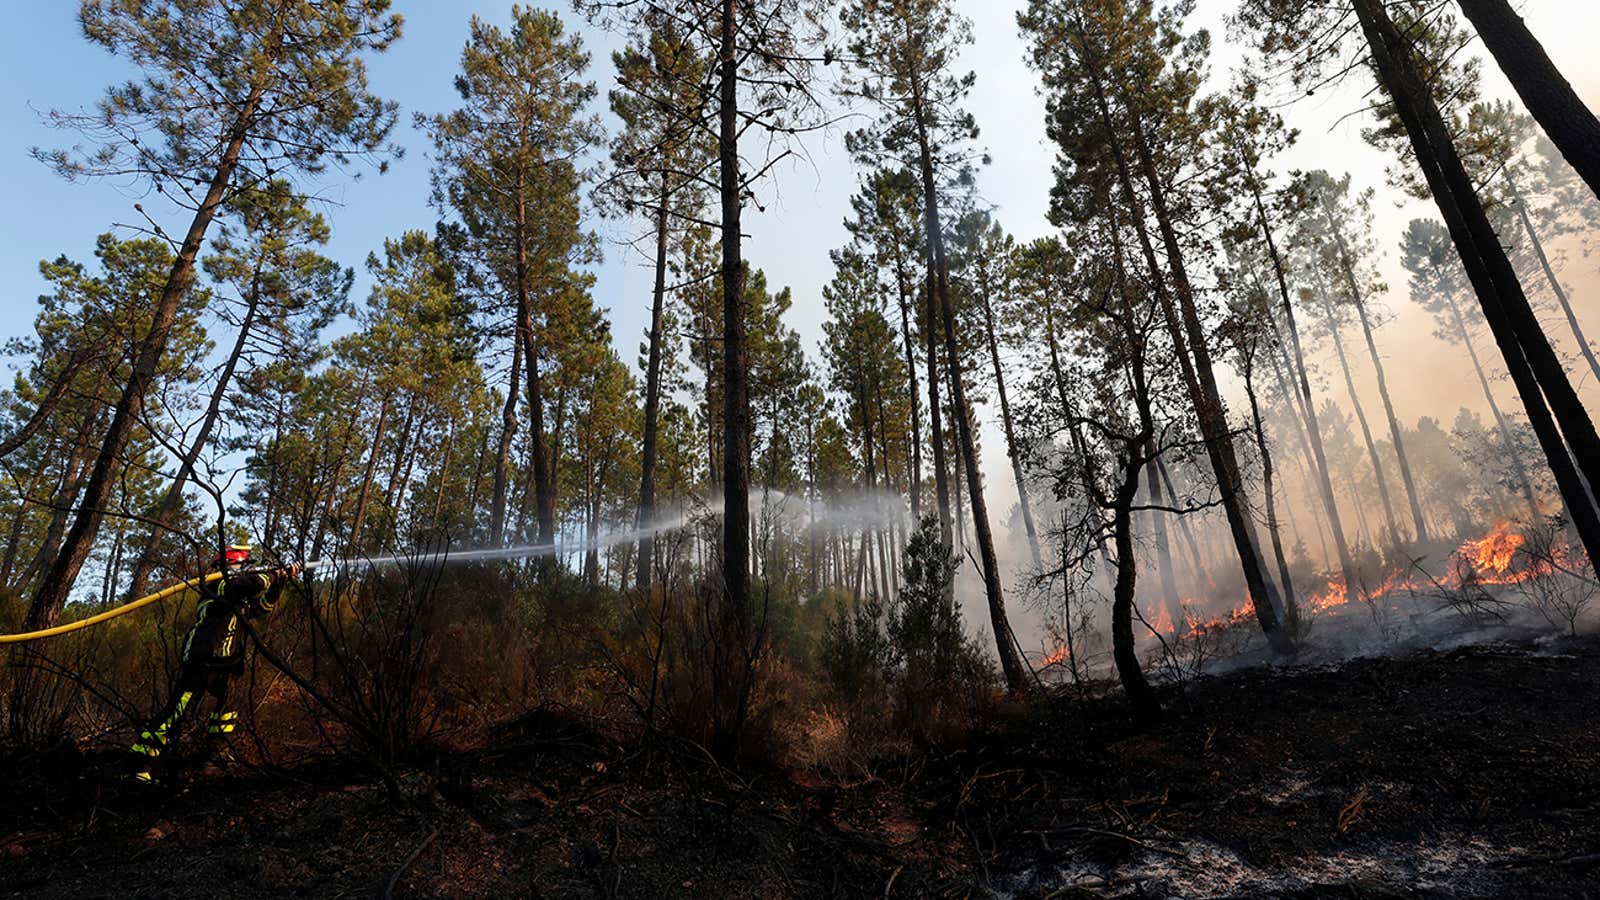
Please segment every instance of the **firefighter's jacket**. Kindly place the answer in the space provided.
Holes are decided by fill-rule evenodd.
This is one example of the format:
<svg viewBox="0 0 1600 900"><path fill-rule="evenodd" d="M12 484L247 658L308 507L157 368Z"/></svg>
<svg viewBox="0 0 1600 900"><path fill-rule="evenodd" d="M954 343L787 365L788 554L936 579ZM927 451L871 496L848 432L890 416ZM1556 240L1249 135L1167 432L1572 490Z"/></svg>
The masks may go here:
<svg viewBox="0 0 1600 900"><path fill-rule="evenodd" d="M184 648L183 663L211 669L242 670L245 646L245 634L240 622L240 616L258 617L272 612L290 575L283 569L257 569L229 574L202 587L196 623L188 635Z"/></svg>

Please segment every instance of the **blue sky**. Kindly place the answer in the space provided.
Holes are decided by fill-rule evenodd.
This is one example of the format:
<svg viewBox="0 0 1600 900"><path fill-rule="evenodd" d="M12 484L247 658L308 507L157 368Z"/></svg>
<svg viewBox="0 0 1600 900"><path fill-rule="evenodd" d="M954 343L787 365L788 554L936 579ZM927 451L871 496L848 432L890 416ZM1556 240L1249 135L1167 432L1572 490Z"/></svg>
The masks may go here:
<svg viewBox="0 0 1600 900"><path fill-rule="evenodd" d="M108 181L69 184L27 156L29 148L71 146L76 136L43 127L39 114L51 108L74 110L91 106L109 85L129 77L131 68L80 37L73 3L53 2L12 6L0 38L9 76L0 83L0 175L11 187L11 215L0 224L0 267L9 277L0 299L0 335L13 336L27 329L37 295L44 289L36 263L63 253L78 259L90 258L95 236L116 224L139 221L132 204L142 202L154 213L160 205L130 192L131 186ZM396 137L408 152L383 175L369 171L356 181L331 176L326 187L333 238L327 254L358 269L357 297L366 294L361 262L385 238L408 228L431 227L438 214L428 205L428 141L410 125L413 113L450 110L457 99L451 83L473 11L497 23L507 20L510 3L397 2L406 19L405 36L390 52L369 61L373 90L400 103L403 111ZM828 277L827 250L844 242L842 222L856 177L843 152L839 132L808 139L803 158L783 167L766 187L766 213L747 212L748 254L755 265L766 268L773 281L796 288L796 323L811 344L820 332L819 290ZM999 188L1048 176L1048 155L1042 143L1042 110L1021 60L1011 10L995 5L974 9L982 55L992 54L1006 62L985 66L976 107L996 110L1021 105L1030 113L1005 124L996 152ZM610 309L628 361L643 326L650 282L640 257L618 243L634 225L602 221L595 225L607 240L606 257L598 272L597 303ZM591 74L603 91L612 77L609 54L618 45L615 36L589 28L564 5L557 8L594 55ZM1036 190L1022 192L1032 226L1022 230L1030 236L1043 228L1043 195ZM169 231L181 230L183 215L156 216Z"/></svg>

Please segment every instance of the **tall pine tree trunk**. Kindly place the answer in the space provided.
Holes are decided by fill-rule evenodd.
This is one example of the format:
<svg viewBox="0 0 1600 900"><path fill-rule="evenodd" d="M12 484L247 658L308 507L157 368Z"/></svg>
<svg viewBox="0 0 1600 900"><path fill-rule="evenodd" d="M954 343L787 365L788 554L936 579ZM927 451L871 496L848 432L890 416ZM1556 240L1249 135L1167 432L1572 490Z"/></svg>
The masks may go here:
<svg viewBox="0 0 1600 900"><path fill-rule="evenodd" d="M222 203L263 94L259 78L229 129L220 159L201 202L192 219L152 313L150 331L140 340L129 380L114 410L73 524L30 605L25 625L29 630L55 625L80 571L91 552L126 451L145 408L146 399L163 358L181 304L193 284L195 264L204 236Z"/></svg>
<svg viewBox="0 0 1600 900"><path fill-rule="evenodd" d="M913 114L916 119L925 220L939 309L942 318L947 367L952 385L952 407L959 450L965 470L976 541L998 658L1009 690L1015 694L1028 689L1028 672L1021 658L1005 607L999 566L995 551L978 463L970 409L966 398L953 307L949 294L947 267L937 200L937 189L925 114L922 108L919 83L913 78Z"/></svg>
<svg viewBox="0 0 1600 900"><path fill-rule="evenodd" d="M938 318L936 307L935 275L930 252L930 260L927 280L924 329L927 370L928 403L930 420L929 441L932 450L935 486L935 497L940 526L941 539L945 546L953 546L949 475L946 459L939 386L940 378L937 349Z"/></svg>
<svg viewBox="0 0 1600 900"><path fill-rule="evenodd" d="M1593 484L1600 483L1600 439L1533 314L1514 271L1478 199L1475 186L1462 163L1410 46L1378 0L1351 0L1370 48L1378 79L1393 100L1419 165L1435 198L1523 404L1593 566L1600 563L1600 519L1563 441L1570 442L1585 477Z"/></svg>
<svg viewBox="0 0 1600 900"><path fill-rule="evenodd" d="M521 391L523 349L521 317L519 312L514 332L513 351L506 400L502 411L500 431L496 449L490 516L490 546L500 546L504 541L510 479L511 453L518 426L517 413Z"/></svg>
<svg viewBox="0 0 1600 900"><path fill-rule="evenodd" d="M389 397L385 396L380 405L379 413L372 441L372 448L369 455L357 501L357 505L349 539L349 552L356 553L361 552L360 541L365 523L371 491L382 446L391 406Z"/></svg>
<svg viewBox="0 0 1600 900"><path fill-rule="evenodd" d="M908 394L911 404L911 443L910 502L913 521L920 521L921 510L922 446L920 401L916 370L915 349L910 328L911 308L911 289L908 275L897 262L896 271L902 338L907 367Z"/></svg>
<svg viewBox="0 0 1600 900"><path fill-rule="evenodd" d="M1247 362L1244 368L1244 385L1250 407L1253 435L1262 464L1263 481L1262 485L1266 518L1266 525L1282 584L1285 610L1285 624L1293 631L1298 626L1299 613L1291 571L1283 547L1277 515L1274 491L1274 469L1271 449L1267 439L1252 375L1252 366Z"/></svg>
<svg viewBox="0 0 1600 900"><path fill-rule="evenodd" d="M738 60L736 42L738 0L722 0L719 38L720 90L719 117L719 153L721 220L724 396L722 482L724 501L722 556L723 606L719 631L718 664L712 751L724 759L733 759L743 725L751 687L754 644L751 580L749 493L750 422L741 227L741 182L738 153Z"/></svg>
<svg viewBox="0 0 1600 900"><path fill-rule="evenodd" d="M1177 587L1169 534L1166 518L1169 514L1163 507L1167 505L1154 464L1147 464L1145 468L1146 490L1150 499L1150 517L1157 555L1157 563L1163 599L1169 617L1175 628L1181 628L1183 624L1183 609ZM1146 442L1145 453L1153 460L1157 454L1153 439Z"/></svg>
<svg viewBox="0 0 1600 900"><path fill-rule="evenodd" d="M1527 108L1562 154L1596 194L1600 197L1600 121L1584 103L1507 0L1459 0L1462 9Z"/></svg>
<svg viewBox="0 0 1600 900"><path fill-rule="evenodd" d="M1401 479L1408 498L1417 540L1422 543L1429 539L1427 530L1414 480L1405 451L1402 430L1394 410L1381 360L1375 344L1374 334L1364 303L1357 303L1356 308L1366 345L1375 371L1378 389L1385 412L1398 462Z"/></svg>
<svg viewBox="0 0 1600 900"><path fill-rule="evenodd" d="M1346 585L1357 584L1357 572L1348 545L1333 489L1299 332L1287 280L1284 262L1278 248L1260 193L1257 188L1253 193L1253 199L1264 240L1268 247L1279 289L1280 299L1293 353L1294 373L1297 377L1298 401L1303 407L1303 419L1314 462L1313 468L1325 513L1324 519L1328 525L1339 559L1341 575Z"/></svg>
<svg viewBox="0 0 1600 900"><path fill-rule="evenodd" d="M1185 374L1191 378L1191 395L1213 468L1223 493L1223 507L1260 628L1277 650L1290 650L1289 638L1281 632L1281 601L1269 580L1254 530L1254 521L1213 369L1207 335L1198 313L1184 261L1184 255L1166 203L1164 190L1137 114L1131 117L1135 147L1170 268L1183 331L1179 333L1170 313L1170 299L1166 300L1168 323ZM1141 216L1136 210L1136 221L1153 272L1158 272ZM1167 293L1157 281L1157 295L1167 299ZM1132 197L1130 184L1124 190Z"/></svg>
<svg viewBox="0 0 1600 900"><path fill-rule="evenodd" d="M1158 721L1162 714L1159 700L1144 674L1138 658L1132 622L1137 579L1137 563L1134 551L1131 515L1143 461L1141 456L1144 439L1129 443L1126 452L1126 466L1114 500L1113 513L1113 528L1117 559L1113 594L1111 626L1114 662L1122 685L1138 719L1146 724Z"/></svg>
<svg viewBox="0 0 1600 900"><path fill-rule="evenodd" d="M1329 329L1352 408L1356 416L1374 475L1387 527L1391 540L1400 541L1387 481L1363 405L1360 400L1342 340L1341 330L1336 307L1324 295L1323 300L1328 309Z"/></svg>
<svg viewBox="0 0 1600 900"><path fill-rule="evenodd" d="M657 211L655 267L644 408L644 429L641 453L641 481L636 527L641 530L638 548L636 586L642 589L650 585L654 553L652 534L642 532L651 525L656 511L655 488L655 471L657 450L665 286L668 244L668 204L667 175L662 172L662 190Z"/></svg>
<svg viewBox="0 0 1600 900"><path fill-rule="evenodd" d="M1537 521L1540 515L1530 478L1519 452L1508 422L1495 399L1459 305L1453 293L1446 293L1445 297L1457 335L1468 353L1481 388L1502 439L1504 450L1517 476L1522 493L1532 516L1532 521ZM1435 277L1440 277L1435 266Z"/></svg>
<svg viewBox="0 0 1600 900"><path fill-rule="evenodd" d="M531 276L528 270L528 243L527 176L520 168L516 176L514 273L517 309L518 338L522 344L527 381L528 404L530 409L530 456L538 544L549 545L554 544L554 487L546 438L541 376L535 339ZM553 556L541 556L536 566L542 578L548 580L554 568Z"/></svg>
<svg viewBox="0 0 1600 900"><path fill-rule="evenodd" d="M1381 358L1377 350L1365 298L1360 288L1346 242L1328 210L1324 207L1325 216L1336 241L1341 272L1343 276L1359 321L1376 377L1377 386L1387 419L1403 485L1406 492L1413 519L1416 540L1423 543L1429 539L1413 477L1405 451L1402 431L1394 411Z"/></svg>
<svg viewBox="0 0 1600 900"><path fill-rule="evenodd" d="M200 428L181 460L177 473L151 523L153 529L133 567L127 596L131 599L143 596L166 530L172 523L181 509L184 489L192 475L201 454L208 445L221 413L221 407L256 320L260 301L261 262L258 258L246 309L234 345L220 372L203 417Z"/></svg>
<svg viewBox="0 0 1600 900"><path fill-rule="evenodd" d="M1583 331L1566 292L1555 273L1532 221L1525 200L1508 168L1505 172L1505 178L1511 191L1520 222L1550 287L1560 306L1581 352L1597 381L1600 381L1600 364Z"/></svg>
<svg viewBox="0 0 1600 900"><path fill-rule="evenodd" d="M1003 429L1018 495L1018 502L1028 541L1032 561L1036 569L1042 569L1042 561L1037 534L1017 440L995 333L994 318L990 299L986 290L979 292L979 300L984 316L987 345L989 349L1001 412Z"/></svg>

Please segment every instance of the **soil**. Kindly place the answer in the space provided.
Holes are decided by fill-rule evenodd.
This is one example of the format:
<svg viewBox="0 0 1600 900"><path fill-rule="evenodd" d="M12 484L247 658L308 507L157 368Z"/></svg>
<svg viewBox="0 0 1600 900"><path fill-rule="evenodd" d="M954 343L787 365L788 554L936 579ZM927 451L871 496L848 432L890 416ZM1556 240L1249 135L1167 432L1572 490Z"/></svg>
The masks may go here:
<svg viewBox="0 0 1600 900"><path fill-rule="evenodd" d="M570 718L541 712L507 724L482 748L454 751L384 787L358 766L316 759L288 772L227 771L193 778L183 789L136 793L105 775L106 760L69 755L9 761L0 780L0 896L55 897L633 897L966 897L1585 897L1600 891L1600 639L1481 645L1309 667L1257 667L1161 689L1169 713L1159 725L1136 729L1115 694L1078 700L1070 687L1006 708L958 749L930 748L874 767L872 776L845 785L793 774L734 775L689 749L641 751L620 746Z"/></svg>

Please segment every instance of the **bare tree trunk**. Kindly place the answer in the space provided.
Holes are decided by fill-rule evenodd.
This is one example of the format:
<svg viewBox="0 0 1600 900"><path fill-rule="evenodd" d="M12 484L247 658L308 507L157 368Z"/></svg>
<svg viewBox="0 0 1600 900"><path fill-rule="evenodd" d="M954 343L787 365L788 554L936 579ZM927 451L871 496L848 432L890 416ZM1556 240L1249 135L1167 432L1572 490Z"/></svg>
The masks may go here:
<svg viewBox="0 0 1600 900"><path fill-rule="evenodd" d="M1505 179L1512 193L1515 207L1522 225L1546 279L1561 308L1580 350L1597 381L1600 381L1600 363L1583 331L1566 292L1553 269L1528 212L1526 202L1508 168L1505 172Z"/></svg>
<svg viewBox="0 0 1600 900"><path fill-rule="evenodd" d="M1161 582L1162 596L1169 616L1175 627L1181 627L1183 622L1183 609L1177 588L1166 518L1168 514L1162 507L1166 505L1158 474L1153 465L1146 465L1146 491L1150 498L1150 518L1156 546L1158 571ZM1157 453L1153 439L1147 442L1144 451L1153 461Z"/></svg>
<svg viewBox="0 0 1600 900"><path fill-rule="evenodd" d="M229 130L219 162L202 201L192 219L152 313L150 330L140 342L129 380L116 405L74 522L57 556L31 602L25 624L30 630L55 625L81 568L89 556L105 512L105 506L114 491L123 456L144 411L147 393L154 381L182 303L194 281L194 266L204 236L222 203L262 96L263 88L258 78Z"/></svg>
<svg viewBox="0 0 1600 900"><path fill-rule="evenodd" d="M513 352L506 400L502 413L502 423L496 450L492 492L490 523L490 546L501 546L504 540L510 478L510 462L512 447L518 426L517 413L521 390L523 345L521 338L521 316L519 312L513 340Z"/></svg>
<svg viewBox="0 0 1600 900"><path fill-rule="evenodd" d="M1279 289L1281 304L1293 354L1293 361L1306 435L1314 461L1313 470L1324 507L1325 520L1331 534L1339 560L1341 575L1346 585L1356 585L1358 576L1348 545L1333 489L1305 361L1305 357L1287 281L1284 263L1278 247L1258 188L1253 195L1259 223L1273 263L1274 273Z"/></svg>
<svg viewBox="0 0 1600 900"><path fill-rule="evenodd" d="M719 57L721 69L719 121L719 153L721 216L724 399L722 484L724 499L722 572L724 603L720 633L720 680L713 731L713 751L725 760L734 758L752 687L752 666L757 643L752 616L749 493L750 420L744 298L744 281L740 223L743 186L739 170L736 26L737 0L722 0Z"/></svg>
<svg viewBox="0 0 1600 900"><path fill-rule="evenodd" d="M994 318L990 299L986 291L980 291L978 297L984 316L987 344L989 349L1001 412L1003 429L1018 494L1018 501L1028 541L1034 568L1042 570L1043 566L1035 524L1018 446L995 333Z"/></svg>
<svg viewBox="0 0 1600 900"><path fill-rule="evenodd" d="M942 317L948 370L953 390L952 400L958 443L965 468L976 539L997 652L1008 689L1014 694L1028 689L1028 672L1020 656L1005 608L1000 572L990 528L977 456L969 405L966 399L955 327L954 310L949 294L946 261L937 200L937 190L925 115L921 105L920 84L913 78L913 114L916 119L926 227L931 261L935 274L934 285Z"/></svg>
<svg viewBox="0 0 1600 900"><path fill-rule="evenodd" d="M901 324L901 331L907 367L907 375L911 408L911 438L910 503L913 520L920 521L922 466L922 444L919 387L917 382L915 352L910 326L911 287L909 277L897 264L896 273ZM930 371L932 361L930 356Z"/></svg>
<svg viewBox="0 0 1600 900"><path fill-rule="evenodd" d="M1114 531L1117 559L1116 578L1113 596L1111 624L1114 662L1122 685L1139 720L1146 724L1161 718L1161 707L1153 689L1144 675L1138 659L1132 625L1132 616L1137 580L1137 563L1133 546L1131 511L1140 476L1142 446L1129 444L1127 464L1114 500Z"/></svg>
<svg viewBox="0 0 1600 900"><path fill-rule="evenodd" d="M1600 565L1600 519L1577 472L1579 467L1591 484L1600 482L1600 438L1533 314L1510 263L1477 198L1475 185L1463 166L1410 47L1377 0L1351 0L1368 43L1379 80L1394 101L1396 111L1405 127L1419 166L1427 180L1480 301L1481 306L1587 552L1593 565ZM1572 444L1579 465L1575 468L1562 439Z"/></svg>
<svg viewBox="0 0 1600 900"><path fill-rule="evenodd" d="M1186 516L1176 516L1175 518L1185 539L1185 543L1194 561L1196 574L1209 581L1208 566L1206 558L1202 553L1199 543ZM1177 493L1163 459L1157 457L1152 463L1160 476L1168 497L1176 499Z"/></svg>
<svg viewBox="0 0 1600 900"><path fill-rule="evenodd" d="M652 525L656 510L655 487L655 470L657 450L665 285L668 245L668 203L667 174L662 172L662 191L657 212L657 237L651 320L646 378L643 441L641 451L641 481L636 527L642 531ZM636 586L641 589L649 587L654 554L652 534L641 533L638 543Z"/></svg>
<svg viewBox="0 0 1600 900"><path fill-rule="evenodd" d="M1563 155L1596 194L1600 197L1600 122L1584 103L1507 0L1459 0L1463 11L1530 112Z"/></svg>
<svg viewBox="0 0 1600 900"><path fill-rule="evenodd" d="M1285 623L1293 632L1298 626L1299 613L1291 571L1283 548L1276 510L1274 491L1274 469L1271 451L1267 440L1252 376L1251 366L1246 362L1243 374L1246 392L1251 412L1254 439L1261 458L1263 470L1263 489L1267 529L1282 583L1285 609Z"/></svg>
<svg viewBox="0 0 1600 900"><path fill-rule="evenodd" d="M936 278L931 253L927 281L924 331L926 344L928 403L930 420L929 439L932 449L936 500L941 532L941 539L946 547L954 547L953 538L948 467L946 461L939 386L940 378L937 362L937 300L935 286Z"/></svg>
<svg viewBox="0 0 1600 900"><path fill-rule="evenodd" d="M1340 332L1340 324L1337 320L1337 311L1325 296L1323 301L1329 308L1329 328L1353 410L1357 418L1370 463L1373 469L1390 539L1396 542L1400 541L1387 482L1364 409L1355 386Z"/></svg>
<svg viewBox="0 0 1600 900"><path fill-rule="evenodd" d="M1403 485L1405 489L1413 518L1415 538L1419 542L1427 542L1428 535L1413 477L1404 448L1403 433L1394 411L1381 358L1377 350L1365 299L1360 290L1343 236L1329 215L1328 221L1337 241L1342 272L1353 303L1375 373L1377 386L1387 419Z"/></svg>
<svg viewBox="0 0 1600 900"><path fill-rule="evenodd" d="M390 410L390 399L386 395L381 403L373 437L372 445L357 501L357 506L349 540L350 552L360 552L360 540L365 521L372 483L374 478Z"/></svg>

